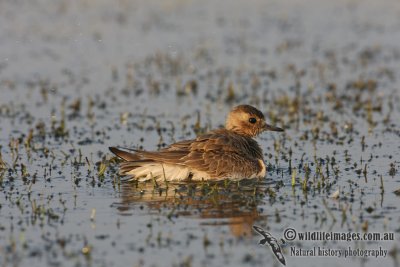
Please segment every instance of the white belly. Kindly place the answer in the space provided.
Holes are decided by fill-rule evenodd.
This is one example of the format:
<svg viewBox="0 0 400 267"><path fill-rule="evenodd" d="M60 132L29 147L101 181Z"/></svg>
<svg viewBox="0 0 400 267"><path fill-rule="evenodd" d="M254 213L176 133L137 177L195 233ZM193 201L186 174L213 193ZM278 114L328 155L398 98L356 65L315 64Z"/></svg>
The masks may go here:
<svg viewBox="0 0 400 267"><path fill-rule="evenodd" d="M204 172L193 171L189 168L184 166L168 164L154 163L146 163L141 166L134 169L125 174L130 175L135 179L141 181L145 181L154 179L162 181L166 180L169 181L184 181L189 179L197 181L205 180L209 180L210 176Z"/></svg>
<svg viewBox="0 0 400 267"><path fill-rule="evenodd" d="M261 171L252 175L249 177L245 177L242 173L232 174L227 177L212 178L206 172L193 170L188 167L179 165L168 164L154 163L146 163L141 166L131 170L131 171L124 173L131 176L134 180L145 181L154 179L158 181L165 181L163 180L172 181L184 181L189 179L194 181L209 180L220 180L228 178L233 180L237 180L245 178L264 178L266 174L266 169L265 164L263 160L259 159L259 164L261 167Z"/></svg>

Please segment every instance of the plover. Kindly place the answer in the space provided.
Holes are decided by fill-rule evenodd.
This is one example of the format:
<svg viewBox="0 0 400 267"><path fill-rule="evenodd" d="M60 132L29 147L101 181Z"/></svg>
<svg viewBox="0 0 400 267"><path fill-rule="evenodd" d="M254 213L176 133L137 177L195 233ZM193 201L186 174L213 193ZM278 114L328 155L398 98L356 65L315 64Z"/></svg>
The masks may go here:
<svg viewBox="0 0 400 267"><path fill-rule="evenodd" d="M245 178L263 178L266 174L266 169L261 148L253 138L265 131L283 131L283 129L266 123L263 113L251 105L240 105L233 108L227 116L225 127L203 134L192 140L186 140L178 142L158 151L151 151L131 150L135 153L122 150L115 147L109 147L110 151L120 158L124 160L120 165L119 175L127 176L133 180L144 181L153 179L171 181L191 181L232 179L237 180Z"/></svg>

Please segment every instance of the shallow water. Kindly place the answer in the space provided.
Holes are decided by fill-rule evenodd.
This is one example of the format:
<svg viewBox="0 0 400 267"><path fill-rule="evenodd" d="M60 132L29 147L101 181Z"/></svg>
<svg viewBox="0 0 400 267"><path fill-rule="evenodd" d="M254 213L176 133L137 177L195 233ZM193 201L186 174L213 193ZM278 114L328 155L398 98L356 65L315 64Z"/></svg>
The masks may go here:
<svg viewBox="0 0 400 267"><path fill-rule="evenodd" d="M355 266L398 265L400 212L398 207L399 197L393 192L400 188L399 169L399 104L400 30L398 17L400 8L396 1L339 1L323 3L311 0L303 1L197 2L163 1L146 4L133 1L34 1L1 1L0 6L0 266L251 266L280 265L269 247L257 245L260 238L250 227L260 225L278 239L283 238L283 231L290 227L298 231L371 232L393 232L396 240L367 242L345 241L292 241L282 248L288 266ZM270 122L286 128L285 133L265 133L257 139L264 150L268 170L266 180L213 184L128 184L121 182L117 174L117 165L107 148L114 145L155 150L168 144L220 126L231 107L240 103L247 103L260 107ZM299 248L383 248L391 252L385 258L363 257L300 257L291 255L292 246ZM338 198L330 197L339 190Z"/></svg>

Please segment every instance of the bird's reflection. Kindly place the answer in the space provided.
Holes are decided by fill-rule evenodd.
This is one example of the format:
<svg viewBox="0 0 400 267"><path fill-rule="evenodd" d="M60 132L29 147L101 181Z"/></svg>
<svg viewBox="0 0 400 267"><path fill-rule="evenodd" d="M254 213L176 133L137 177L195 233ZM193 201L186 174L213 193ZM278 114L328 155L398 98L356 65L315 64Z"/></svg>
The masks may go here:
<svg viewBox="0 0 400 267"><path fill-rule="evenodd" d="M239 182L231 182L209 183L205 182L174 184L134 183L121 183L120 187L121 197L121 202L114 204L122 215L128 215L138 208L144 212L150 214L164 214L172 220L178 216L184 216L202 219L202 224L215 225L229 225L231 233L235 236L252 236L252 226L256 221L261 220L265 217L259 209L258 206L266 201L270 184L265 181L253 180L243 180Z"/></svg>

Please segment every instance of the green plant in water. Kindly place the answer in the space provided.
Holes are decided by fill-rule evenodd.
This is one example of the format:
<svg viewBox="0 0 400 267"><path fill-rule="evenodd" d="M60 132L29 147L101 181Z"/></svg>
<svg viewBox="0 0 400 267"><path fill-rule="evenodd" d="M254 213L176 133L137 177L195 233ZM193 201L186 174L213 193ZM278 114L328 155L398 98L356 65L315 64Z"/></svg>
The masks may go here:
<svg viewBox="0 0 400 267"><path fill-rule="evenodd" d="M292 174L292 178L291 183L292 187L294 187L296 183L296 179L297 171L296 169L293 169Z"/></svg>
<svg viewBox="0 0 400 267"><path fill-rule="evenodd" d="M102 181L104 177L105 172L107 168L107 165L105 161L103 160L100 164L98 170L98 176L100 181Z"/></svg>

